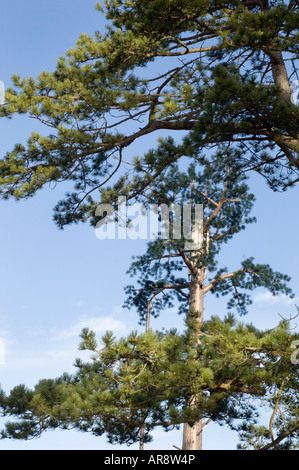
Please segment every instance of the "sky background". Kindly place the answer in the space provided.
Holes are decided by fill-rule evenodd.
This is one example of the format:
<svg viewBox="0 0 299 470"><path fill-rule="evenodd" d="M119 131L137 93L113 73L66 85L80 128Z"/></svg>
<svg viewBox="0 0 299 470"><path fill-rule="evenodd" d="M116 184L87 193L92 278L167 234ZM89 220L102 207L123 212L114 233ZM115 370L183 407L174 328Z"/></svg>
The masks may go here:
<svg viewBox="0 0 299 470"><path fill-rule="evenodd" d="M138 240L98 240L93 229L88 225L73 225L60 232L51 219L54 204L63 196L64 188L43 188L33 199L17 203L13 201L0 201L1 228L0 233L0 338L5 347L5 361L0 366L0 385L7 392L20 382L31 388L41 378L57 377L65 371L72 372L75 357L89 358L78 350L81 329L88 326L100 336L108 329L121 337L138 328L138 317L134 311L123 310L122 305L125 299L124 286L132 281L125 275L133 255L142 253L146 242ZM95 0L12 0L1 4L0 55L0 78L7 88L11 83L10 76L15 73L23 77L35 76L44 70L54 70L58 58L72 47L81 33L93 34L97 30L104 32L104 17L95 10ZM260 328L271 328L279 322L281 315L288 318L296 314L296 301L299 306L298 241L299 232L298 213L298 187L283 193L273 193L259 176L253 176L250 186L257 198L253 213L257 218L257 222L237 236L223 251L221 255L224 264L231 270L237 268L241 260L253 255L258 262L270 263L274 269L292 276L291 286L298 298L291 301L283 296L272 298L263 289L255 292L253 305L244 321L253 323ZM45 434L39 439L26 442L0 441L0 450L77 449L121 449L108 445L105 437L98 438L74 431L53 431ZM27 117L17 117L12 120L1 120L0 125L0 150L2 156L18 142L25 142L31 131L38 129L36 122ZM204 449L234 449L238 440L236 435L214 425L209 425L204 432ZM165 433L157 429L154 442L146 446L147 449L173 449L173 445L181 447L181 432ZM168 311L159 319L152 321L152 328L182 326L182 319L177 316L175 311ZM207 297L205 318L213 314L221 315L225 313L221 301ZM143 153L144 147L136 146L131 151ZM150 142L154 145L152 136Z"/></svg>

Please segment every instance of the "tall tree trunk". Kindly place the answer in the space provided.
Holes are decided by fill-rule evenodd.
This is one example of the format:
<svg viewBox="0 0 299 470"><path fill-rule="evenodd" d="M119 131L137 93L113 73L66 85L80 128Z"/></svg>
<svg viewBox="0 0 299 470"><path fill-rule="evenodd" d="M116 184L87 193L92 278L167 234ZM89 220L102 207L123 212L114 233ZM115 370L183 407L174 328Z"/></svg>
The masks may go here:
<svg viewBox="0 0 299 470"><path fill-rule="evenodd" d="M139 450L144 450L144 434L145 430L143 425L140 430L140 437L139 446Z"/></svg>
<svg viewBox="0 0 299 470"><path fill-rule="evenodd" d="M282 52L280 51L266 51L270 59L271 63L272 73L275 84L279 85L281 90L281 94L283 98L286 102L291 102L292 90L289 81L288 75L283 57Z"/></svg>
<svg viewBox="0 0 299 470"><path fill-rule="evenodd" d="M278 49L276 50L265 48L264 51L270 59L272 75L275 84L279 86L281 90L281 95L285 102L292 102L292 98L293 92L288 75L286 64L283 55L282 51ZM285 153L290 162L292 166L294 166L299 169L298 153L299 139L289 136L285 136L282 141L278 143L279 145ZM263 11L267 11L270 8L268 0L261 0L260 6Z"/></svg>
<svg viewBox="0 0 299 470"><path fill-rule="evenodd" d="M281 95L285 102L292 102L292 97L293 93L290 84L286 67L284 59L281 51L269 51L265 50L266 54L269 56L271 64L273 78L276 85L279 85L281 91ZM285 153L290 162L292 166L294 166L299 170L299 162L298 158L299 152L299 139L289 136L285 136L278 144Z"/></svg>
<svg viewBox="0 0 299 470"><path fill-rule="evenodd" d="M199 268L195 266L192 271L191 275L189 309L195 317L197 322L197 326L201 328L203 321L204 299L204 293L203 289L205 274L205 268ZM183 437L183 444L182 446L183 450L202 450L202 420L200 419L192 426L187 423L184 424ZM195 397L191 397L189 404L191 408L197 406L196 399ZM195 340L200 343L199 337Z"/></svg>
<svg viewBox="0 0 299 470"><path fill-rule="evenodd" d="M144 425L143 425L140 430L140 437L139 446L139 450L144 450L144 441L145 429ZM149 331L150 323L150 307L151 303L152 302L148 301L147 308L146 320L146 324L145 331L147 332Z"/></svg>

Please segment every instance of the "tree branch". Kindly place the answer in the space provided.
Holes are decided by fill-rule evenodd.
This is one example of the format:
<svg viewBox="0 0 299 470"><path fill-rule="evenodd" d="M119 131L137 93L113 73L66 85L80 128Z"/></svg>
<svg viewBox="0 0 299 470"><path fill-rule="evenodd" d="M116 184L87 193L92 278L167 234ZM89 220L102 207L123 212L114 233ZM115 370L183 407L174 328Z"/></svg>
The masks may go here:
<svg viewBox="0 0 299 470"><path fill-rule="evenodd" d="M273 441L269 443L260 449L261 450L268 450L280 443L281 441L299 429L299 422L298 422L292 426L288 429L283 432Z"/></svg>

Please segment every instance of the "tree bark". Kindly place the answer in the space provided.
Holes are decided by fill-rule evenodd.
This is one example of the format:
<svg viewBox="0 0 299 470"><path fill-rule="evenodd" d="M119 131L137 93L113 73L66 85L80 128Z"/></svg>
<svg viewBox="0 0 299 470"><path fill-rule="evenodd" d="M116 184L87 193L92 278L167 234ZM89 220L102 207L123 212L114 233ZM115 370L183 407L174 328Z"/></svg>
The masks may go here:
<svg viewBox="0 0 299 470"><path fill-rule="evenodd" d="M291 102L292 90L289 81L288 75L283 57L281 51L266 51L266 53L269 57L271 62L272 73L273 79L275 84L279 85L283 99L287 102Z"/></svg>
<svg viewBox="0 0 299 470"><path fill-rule="evenodd" d="M204 298L204 287L205 269L195 266L192 270L191 274L189 306L190 310L196 319L198 327L201 327L203 322ZM183 442L182 446L183 450L202 450L202 420L200 419L192 426L187 423L184 424L183 435ZM195 397L191 397L189 404L191 408L197 406L196 399ZM199 338L196 338L198 345L200 342Z"/></svg>
<svg viewBox="0 0 299 470"><path fill-rule="evenodd" d="M267 54L270 59L273 79L275 84L280 86L283 99L287 102L291 102L292 92L286 67L284 59L281 50L277 50L265 49L265 53ZM270 7L268 0L261 0L261 4L260 4L262 11L268 11Z"/></svg>
<svg viewBox="0 0 299 470"><path fill-rule="evenodd" d="M183 447L182 445L183 450L202 450L202 420L199 420L192 426L186 423L184 424L183 439Z"/></svg>

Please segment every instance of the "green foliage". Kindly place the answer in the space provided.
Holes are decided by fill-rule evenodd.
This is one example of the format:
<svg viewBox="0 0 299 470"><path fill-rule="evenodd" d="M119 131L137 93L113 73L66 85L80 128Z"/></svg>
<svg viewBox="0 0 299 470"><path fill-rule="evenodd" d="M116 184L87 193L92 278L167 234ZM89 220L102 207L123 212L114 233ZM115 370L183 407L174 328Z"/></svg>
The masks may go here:
<svg viewBox="0 0 299 470"><path fill-rule="evenodd" d="M256 415L255 405L264 397L274 396L273 391L279 387L282 380L288 381L288 392L293 394L298 378L298 367L290 364L291 343L297 336L291 333L288 322L283 322L271 331L260 331L250 325L238 322L230 315L222 320L218 317L213 317L204 324L200 332L201 344L194 345L192 318L188 324L185 332L181 333L174 330L162 333L150 330L142 334L134 332L124 338L116 339L108 332L98 344L92 331L83 330L80 348L92 351L91 362L84 363L80 360L76 361L77 372L71 376L65 375L55 380L41 380L31 392L22 386L16 387L8 396L1 394L1 405L5 416L11 415L18 419L13 422L8 422L2 432L2 438L25 439L39 436L45 429L72 428L98 435L106 433L110 442L129 445L139 440L140 427L145 427L145 443L151 439L151 431L158 425L169 431L184 422L192 424L200 417L228 425L235 430L244 419L243 427L255 425ZM195 410L188 405L189 397L196 395L200 404Z"/></svg>
<svg viewBox="0 0 299 470"><path fill-rule="evenodd" d="M298 162L298 107L292 103L290 85L286 91L281 77L286 72L285 59L291 80L297 72L295 59L298 53L298 2L194 1L133 0L129 1L104 1L105 8L97 4L98 11L106 15L107 27L103 34L98 32L92 37L82 33L74 47L59 59L54 72L42 71L37 77L22 78L16 74L12 77L13 87L7 89L5 103L0 109L0 117L11 117L15 114L27 114L44 125L46 136L33 132L25 144L18 144L0 160L0 189L2 197L28 198L49 183L69 182L70 190L55 208L54 219L59 227L89 219L93 224L95 206L104 200L114 201L118 194L130 194L131 198L138 198L140 187L147 188L155 178L162 178L169 164L200 150L207 154L210 146L224 142L237 150L244 169L253 169L261 173L274 189L283 189L297 180ZM148 166L149 154L138 159L123 158L123 151L134 142L151 133L155 136L162 130L178 135L177 144L167 139L151 152L152 165ZM114 188L106 189L106 183L117 171L119 180ZM132 170L128 173L123 162L128 159ZM161 161L162 150L167 157Z"/></svg>
<svg viewBox="0 0 299 470"><path fill-rule="evenodd" d="M234 152L220 149L207 160L198 156L181 171L178 164L172 164L163 177L152 182L150 191L147 191L145 199L140 195L144 205L166 203L170 208L172 204L178 204L181 208L182 227L184 214L183 204L203 204L203 241L200 250L196 253L185 249L186 238L181 230L182 237L177 240L171 229L175 221L170 214L170 239L158 238L148 243L146 252L139 256L135 256L128 273L137 280L135 285L126 286L127 299L124 307L136 308L142 323L147 318L149 305L151 315L155 317L165 309L177 306L179 313L188 314L189 308L191 275L190 268L192 262L200 269L204 271L205 282L202 288L205 293L211 292L217 296L228 296L228 309L242 314L247 313L247 307L252 302L249 292L262 286L274 295L281 293L294 297L292 291L288 285L291 277L274 270L268 265L255 262L253 257L242 261L239 267L230 271L225 267L218 265L218 256L223 245L231 241L234 236L256 221L251 212L255 198L249 190L247 177L243 172Z"/></svg>
<svg viewBox="0 0 299 470"><path fill-rule="evenodd" d="M263 286L275 295L281 292L291 296L289 277L249 258L234 272L218 266L217 256L222 246L256 219L250 215L254 200L247 184L247 172L257 170L274 190L284 189L298 181L298 126L299 108L291 100L290 80L297 72L295 60L298 54L298 2L175 0L105 0L106 9L97 4L109 23L104 34L81 35L75 47L59 58L54 72L43 71L35 78L12 77L13 86L6 90L5 104L0 107L0 118L10 118L17 114L27 114L45 126L45 136L33 131L25 144L17 143L0 161L0 193L3 198L29 198L48 183L68 183L70 189L54 209L54 219L59 227L87 220L96 224L95 209L100 202L115 204L119 196L146 204L197 203L204 205L203 245L196 253L184 252L184 239L175 240L170 222L170 236L166 243L159 239L149 244L147 252L133 262L129 273L139 276L139 288L129 285L127 306L136 306L142 321L150 310L153 316L178 301L178 311L186 313L186 331L132 333L126 338L117 339L108 331L99 345L93 331L83 330L80 348L92 351L91 362L76 361L77 372L52 380L42 379L32 391L21 385L14 388L9 395L0 392L1 414L15 418L2 429L1 438L27 439L38 436L47 429L76 429L98 435L107 434L109 442L130 444L139 440L141 428L145 431L144 441L151 440L151 431L158 425L169 431L183 423L193 424L200 419L212 420L240 431L243 448L295 448L298 440L298 366L290 361L292 341L297 338L285 321L271 331L264 332L235 320L231 313L233 309L242 315L250 302L249 291ZM197 313L190 308L190 282L199 271L202 277L201 291L230 296L228 303L229 314L222 320L217 316L199 325ZM150 134L154 137L163 130L164 137L157 139L157 145L140 156L123 155L131 144ZM269 426L257 422L257 402L266 401L272 410ZM190 398L195 399L196 406L190 406Z"/></svg>

